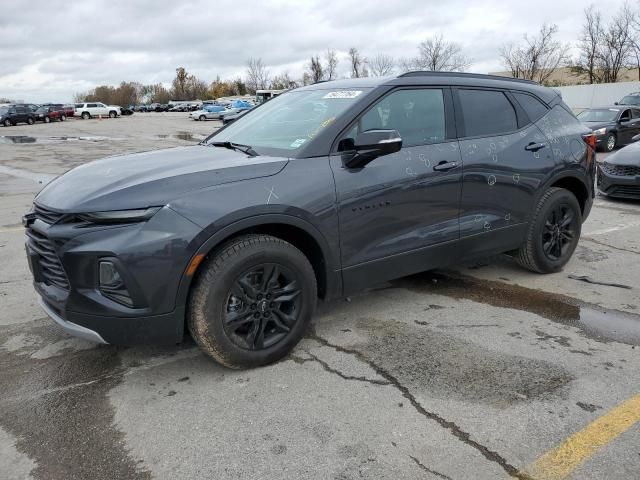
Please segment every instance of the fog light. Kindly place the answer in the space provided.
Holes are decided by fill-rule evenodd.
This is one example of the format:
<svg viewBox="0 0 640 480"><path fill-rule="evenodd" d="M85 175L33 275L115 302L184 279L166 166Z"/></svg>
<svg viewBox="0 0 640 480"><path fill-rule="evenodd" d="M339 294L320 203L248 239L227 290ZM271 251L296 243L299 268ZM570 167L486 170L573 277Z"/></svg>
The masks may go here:
<svg viewBox="0 0 640 480"><path fill-rule="evenodd" d="M116 267L111 261L101 261L99 264L99 287L101 292L104 296L124 305L131 307L133 306L133 302L121 276Z"/></svg>
<svg viewBox="0 0 640 480"><path fill-rule="evenodd" d="M119 273L116 269L112 262L105 261L100 261L100 269L99 273L100 277L100 287L112 288L116 288L124 286L121 278Z"/></svg>

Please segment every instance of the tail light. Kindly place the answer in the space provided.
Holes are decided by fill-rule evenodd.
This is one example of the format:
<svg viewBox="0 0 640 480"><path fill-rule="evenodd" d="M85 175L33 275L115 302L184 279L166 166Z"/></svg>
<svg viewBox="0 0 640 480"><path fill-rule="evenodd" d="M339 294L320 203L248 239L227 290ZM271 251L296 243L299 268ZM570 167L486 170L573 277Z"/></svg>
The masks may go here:
<svg viewBox="0 0 640 480"><path fill-rule="evenodd" d="M596 149L597 143L597 138L595 134L586 134L582 136L584 140L594 151Z"/></svg>

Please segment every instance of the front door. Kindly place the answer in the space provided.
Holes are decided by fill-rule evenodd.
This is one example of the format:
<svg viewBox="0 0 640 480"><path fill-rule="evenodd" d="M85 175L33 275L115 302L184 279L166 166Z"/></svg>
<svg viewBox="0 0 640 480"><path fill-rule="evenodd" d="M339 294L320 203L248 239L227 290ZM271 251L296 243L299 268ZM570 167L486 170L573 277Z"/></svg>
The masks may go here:
<svg viewBox="0 0 640 480"><path fill-rule="evenodd" d="M451 94L448 88L397 89L379 100L357 119L341 139L354 139L359 132L375 129L396 129L404 141L402 149L397 153L380 157L360 169L345 168L343 161L349 152L337 152L331 155L331 166L334 174L339 212L342 266L346 293L385 279L393 278L435 267L434 261L441 258L434 248L443 245L453 248L459 237L459 207L462 167L459 149L452 123L446 120L453 118Z"/></svg>

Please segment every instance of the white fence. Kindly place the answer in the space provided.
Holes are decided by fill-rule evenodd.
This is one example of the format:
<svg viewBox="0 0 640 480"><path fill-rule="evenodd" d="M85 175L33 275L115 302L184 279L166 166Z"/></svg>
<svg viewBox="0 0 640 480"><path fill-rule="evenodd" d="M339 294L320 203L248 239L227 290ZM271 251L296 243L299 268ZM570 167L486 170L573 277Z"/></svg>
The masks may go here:
<svg viewBox="0 0 640 480"><path fill-rule="evenodd" d="M561 93L563 99L567 105L575 111L578 112L588 108L612 105L626 95L630 93L640 91L640 81L628 82L571 86L553 88Z"/></svg>

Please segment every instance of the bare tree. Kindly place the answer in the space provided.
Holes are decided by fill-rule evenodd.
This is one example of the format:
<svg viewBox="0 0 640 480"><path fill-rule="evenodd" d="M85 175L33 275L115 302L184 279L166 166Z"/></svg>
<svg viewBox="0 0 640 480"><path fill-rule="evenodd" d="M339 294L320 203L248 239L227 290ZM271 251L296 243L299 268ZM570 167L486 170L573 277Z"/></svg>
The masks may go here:
<svg viewBox="0 0 640 480"><path fill-rule="evenodd" d="M606 83L612 83L617 81L619 76L620 70L629 63L633 52L635 43L633 26L636 22L636 16L627 4L625 4L606 27L603 28L602 39L600 51L597 57L597 68L600 72L602 76L602 81Z"/></svg>
<svg viewBox="0 0 640 480"><path fill-rule="evenodd" d="M555 39L558 29L556 25L543 24L537 36L531 37L524 35L524 43L519 45L507 44L501 47L500 52L504 65L510 70L512 77L534 80L540 83L546 83L557 68L567 65L569 61L569 50L570 46Z"/></svg>
<svg viewBox="0 0 640 480"><path fill-rule="evenodd" d="M324 72L319 56L316 55L314 58L312 55L309 67L309 76L311 80L311 83L316 83L322 81L324 77Z"/></svg>
<svg viewBox="0 0 640 480"><path fill-rule="evenodd" d="M269 84L270 75L266 67L261 58L249 58L247 62L247 78L246 85L249 93L254 94L257 89L266 89Z"/></svg>
<svg viewBox="0 0 640 480"><path fill-rule="evenodd" d="M325 55L326 64L324 70L325 76L327 80L332 80L336 78L337 74L337 70L338 58L335 50L328 49Z"/></svg>
<svg viewBox="0 0 640 480"><path fill-rule="evenodd" d="M417 58L414 60L414 64L418 69L432 71L464 71L471 65L471 60L462 53L462 49L460 45L454 42L450 42L445 40L441 33L427 39L419 44L418 49L419 53Z"/></svg>
<svg viewBox="0 0 640 480"><path fill-rule="evenodd" d="M279 75L277 75L272 79L271 84L271 88L276 90L287 89L293 89L298 87L298 83L290 77L289 73L285 71Z"/></svg>
<svg viewBox="0 0 640 480"><path fill-rule="evenodd" d="M600 45L603 33L601 17L600 12L596 11L592 4L589 8L584 10L585 18L585 22L582 28L582 33L579 40L578 45L580 56L576 65L573 69L578 74L585 74L588 76L589 84L599 83L600 77L596 69L597 68Z"/></svg>
<svg viewBox="0 0 640 480"><path fill-rule="evenodd" d="M377 53L369 62L370 72L372 76L380 76L391 75L395 68L395 61L393 57L389 55L381 53Z"/></svg>
<svg viewBox="0 0 640 480"><path fill-rule="evenodd" d="M362 57L359 52L356 48L351 47L348 52L351 68L351 77L354 78L364 77L368 76L368 71L366 68L366 58Z"/></svg>

